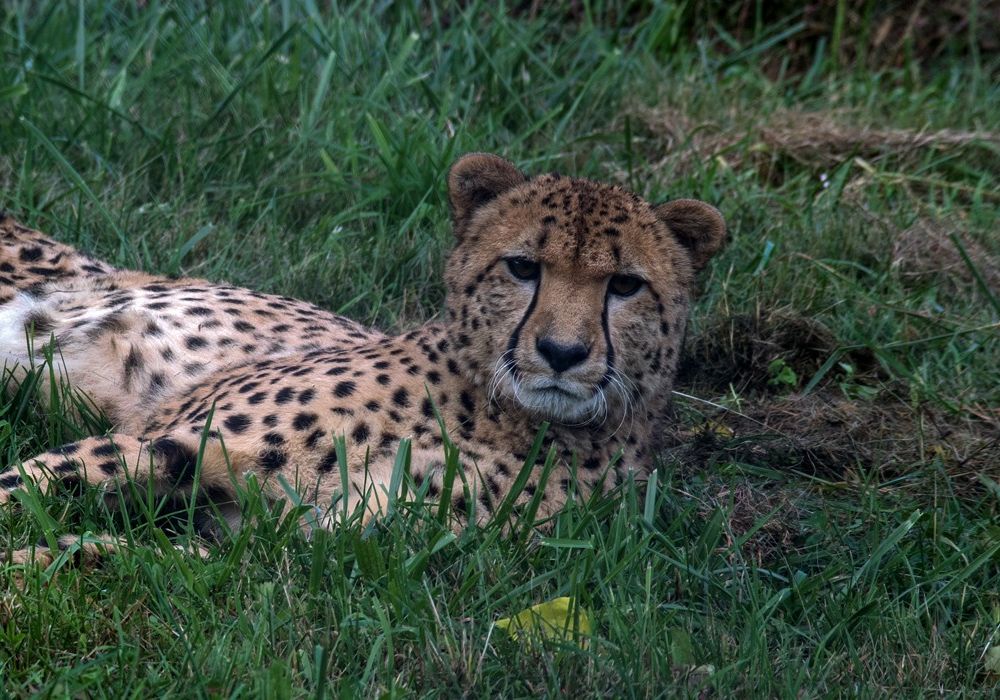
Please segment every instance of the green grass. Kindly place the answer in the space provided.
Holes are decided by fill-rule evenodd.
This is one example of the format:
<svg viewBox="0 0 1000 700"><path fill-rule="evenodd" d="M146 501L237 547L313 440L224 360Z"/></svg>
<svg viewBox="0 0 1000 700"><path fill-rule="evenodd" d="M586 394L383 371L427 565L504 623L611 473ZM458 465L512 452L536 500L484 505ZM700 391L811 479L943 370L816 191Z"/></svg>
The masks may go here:
<svg viewBox="0 0 1000 700"><path fill-rule="evenodd" d="M456 155L473 149L501 152L531 171L552 170L626 183L650 199L691 196L719 204L729 223L733 242L706 272L691 347L718 349L737 374L720 384L696 373L680 389L703 400L679 400L679 425L700 446L727 407L756 417L802 393L892 421L878 448L831 451L813 475L743 448L770 444L760 435L720 432L711 451L694 460L672 450L651 489L630 486L611 498L567 508L543 537L511 537L490 526L451 536L416 498L367 533L352 525L306 540L290 505L266 506L252 487L243 497L254 522L200 560L176 553L156 526L155 503L141 503L130 520L89 492L75 501L44 495L0 514L0 548L17 548L51 533L116 530L135 544L96 570L65 566L53 582L31 575L23 592L0 578L0 686L9 694L133 696L512 695L745 695L775 696L989 694L997 689L984 658L1000 641L1000 461L996 407L1000 404L999 267L1000 147L994 136L923 148L862 144L864 128L991 133L1000 130L1000 83L996 57L955 58L876 71L838 67L819 46L809 66L764 74L761 57L778 55L795 17L735 46L694 40L681 12L598 2L562 19L468 3L465 10L434 4L213 3L25 2L0 4L0 204L28 223L120 265L206 277L296 296L388 329L414 325L438 314L444 294L439 272L450 242L443 176ZM595 632L588 646L516 644L493 623L537 602L574 595L590 614ZM0 454L9 463L72 437L85 427L61 412L40 412L24 388L3 399ZM769 312L819 323L829 340L802 362L794 344L756 343L757 364L738 364L737 321ZM829 159L820 133L786 117L801 112L826 114L857 136ZM917 223L941 234L937 253L919 248L928 235L904 236ZM771 387L739 379L775 360ZM844 442L847 425L827 428L830 443Z"/></svg>

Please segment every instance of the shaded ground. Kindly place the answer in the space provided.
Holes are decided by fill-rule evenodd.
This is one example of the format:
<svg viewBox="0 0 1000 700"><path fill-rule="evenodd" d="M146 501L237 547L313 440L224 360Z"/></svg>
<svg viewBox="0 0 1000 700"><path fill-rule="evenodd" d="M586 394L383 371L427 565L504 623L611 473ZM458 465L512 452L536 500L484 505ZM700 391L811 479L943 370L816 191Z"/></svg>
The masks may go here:
<svg viewBox="0 0 1000 700"><path fill-rule="evenodd" d="M801 482L780 477L796 474L816 477L816 484L844 484L872 479L874 483L894 481L906 489L908 470L933 462L948 476L953 494L960 499L983 499L991 483L1000 482L1000 411L995 407L978 415L951 412L927 402L913 402L902 385L877 386L886 378L868 349L845 349L821 323L789 312L720 318L689 340L682 361L675 403L677 427L663 456L664 463L679 469L682 476L705 478L699 497L699 513L706 518L720 509L728 513L727 534L745 555L761 563L788 554L790 548L802 545L806 532L799 497L810 489ZM764 478L735 479L718 476L719 470L733 464L762 469ZM942 266L925 272L934 275L957 263L947 255L934 255ZM840 365L819 376L829 357L840 357ZM915 256L903 258L920 266L931 257ZM802 389L812 377L820 377L808 393ZM918 500L930 500L932 493L914 493ZM911 488L926 489L927 483L917 480ZM906 231L903 240L914 240L913 230ZM928 236L918 240L927 246Z"/></svg>

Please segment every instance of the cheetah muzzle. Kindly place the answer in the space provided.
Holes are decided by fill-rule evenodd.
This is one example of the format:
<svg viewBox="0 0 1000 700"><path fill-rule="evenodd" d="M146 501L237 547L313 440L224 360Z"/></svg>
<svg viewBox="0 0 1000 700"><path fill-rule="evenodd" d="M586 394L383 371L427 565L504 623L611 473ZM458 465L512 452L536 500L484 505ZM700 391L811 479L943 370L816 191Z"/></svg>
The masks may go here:
<svg viewBox="0 0 1000 700"><path fill-rule="evenodd" d="M400 439L411 439L411 479L433 499L442 495L442 420L448 440L458 448L467 488L454 491L452 507L459 523L486 520L510 491L543 420L552 423L519 503L540 492L540 518L552 515L564 504L572 484L578 494L612 488L629 472L643 477L651 467L669 400L692 297L694 276L723 245L726 225L716 208L686 198L653 206L621 187L551 174L529 177L500 156L476 153L459 158L447 176L455 243L445 267L447 318L392 337L303 302L196 279L175 279L116 269L0 215L0 347L6 372L21 380L43 356L49 342L61 360L59 380L86 394L115 425L114 433L67 444L0 470L0 503L30 479L40 486L70 478L110 488L127 476L164 493L192 491L197 472L200 492L219 502L232 502L234 485L251 472L277 497L279 473L335 524L343 500L371 515L383 510ZM542 484L540 467L551 450L556 455L556 468ZM333 441L341 435L347 440L346 466Z"/></svg>

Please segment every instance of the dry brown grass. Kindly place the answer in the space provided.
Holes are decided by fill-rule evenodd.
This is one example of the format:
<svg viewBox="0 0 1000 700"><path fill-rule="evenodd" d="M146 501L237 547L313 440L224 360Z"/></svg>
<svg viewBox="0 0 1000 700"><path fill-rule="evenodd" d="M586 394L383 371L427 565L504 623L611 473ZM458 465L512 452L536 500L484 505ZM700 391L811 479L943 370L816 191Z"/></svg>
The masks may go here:
<svg viewBox="0 0 1000 700"><path fill-rule="evenodd" d="M660 159L653 169L683 173L710 159L716 159L732 168L752 167L767 181L780 180L785 160L813 170L828 169L851 158L861 158L874 163L890 158L900 162L929 150L986 149L995 152L1000 146L1000 131L943 129L934 131L897 128L881 128L859 121L847 112L783 110L767 115L748 114L746 109L734 106L718 120L700 120L673 106L666 104L652 108L644 107L632 109L631 115L639 119L659 143Z"/></svg>
<svg viewBox="0 0 1000 700"><path fill-rule="evenodd" d="M950 237L949 227L943 223L930 220L921 220L895 236L892 250L892 266L906 285L933 284L952 292L973 286L976 282L973 273ZM1000 294L1000 259L979 242L967 236L958 235L960 242L988 288Z"/></svg>

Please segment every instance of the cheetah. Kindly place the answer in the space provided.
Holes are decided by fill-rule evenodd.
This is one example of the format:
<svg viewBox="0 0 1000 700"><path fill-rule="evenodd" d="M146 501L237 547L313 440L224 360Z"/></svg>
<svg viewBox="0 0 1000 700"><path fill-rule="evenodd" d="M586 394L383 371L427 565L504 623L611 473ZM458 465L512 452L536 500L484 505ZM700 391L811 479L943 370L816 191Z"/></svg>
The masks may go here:
<svg viewBox="0 0 1000 700"><path fill-rule="evenodd" d="M234 490L252 473L268 495L281 497L288 484L321 514L321 526L335 527L340 510L360 508L367 519L385 510L400 441L409 438L409 476L433 500L445 496L444 447L457 449L463 486L449 491L456 527L489 520L523 471L528 475L515 503L537 502L540 521L558 512L572 492L584 497L613 488L631 473L641 480L652 467L665 420L697 273L721 247L726 236L725 222L714 206L684 198L653 206L622 187L552 173L530 177L501 156L472 152L453 164L447 178L454 244L445 266L445 318L392 337L306 303L197 279L176 279L114 268L4 217L0 222L0 351L6 371L19 378L49 350L58 358L60 379L86 395L115 425L111 434L88 437L0 469L0 505L29 480L44 489L54 481L73 481L114 491L127 478L165 494L190 494L194 488L218 504L235 504ZM535 435L544 435L535 465L526 465ZM238 528L241 515L232 508L220 512ZM547 480L542 467L552 453Z"/></svg>

